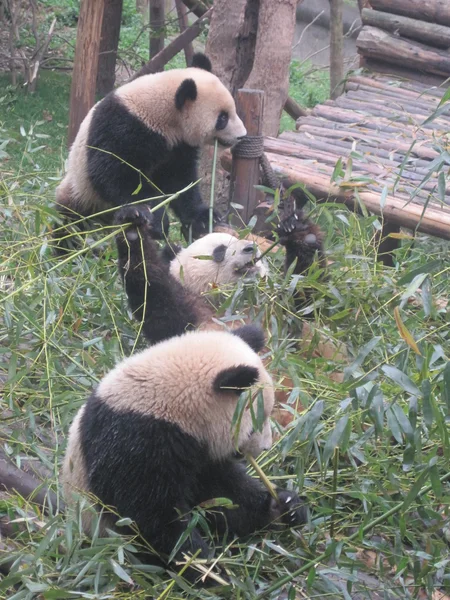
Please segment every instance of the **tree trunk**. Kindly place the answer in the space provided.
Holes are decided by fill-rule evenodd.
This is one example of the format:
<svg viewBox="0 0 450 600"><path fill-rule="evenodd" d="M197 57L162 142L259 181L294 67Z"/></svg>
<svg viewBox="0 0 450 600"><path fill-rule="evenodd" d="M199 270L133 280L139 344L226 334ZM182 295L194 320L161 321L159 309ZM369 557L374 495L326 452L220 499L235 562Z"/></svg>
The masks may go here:
<svg viewBox="0 0 450 600"><path fill-rule="evenodd" d="M370 9L370 4L369 0L358 0L358 5L360 13L362 13L362 10L366 8L369 9Z"/></svg>
<svg viewBox="0 0 450 600"><path fill-rule="evenodd" d="M432 73L446 77L450 77L450 53L433 48L392 35L377 28L365 26L358 37L356 42L359 53L366 57L378 59L390 64L405 66L411 69L418 69L428 73Z"/></svg>
<svg viewBox="0 0 450 600"><path fill-rule="evenodd" d="M115 80L115 73L117 54L120 32L123 0L106 0L101 35L97 76L96 85L96 94L100 96L104 96L114 88Z"/></svg>
<svg viewBox="0 0 450 600"><path fill-rule="evenodd" d="M149 10L149 0L136 0L136 11L140 13L142 15L144 22L148 22Z"/></svg>
<svg viewBox="0 0 450 600"><path fill-rule="evenodd" d="M343 0L329 0L330 4L330 98L335 99L343 93L344 66L343 45Z"/></svg>
<svg viewBox="0 0 450 600"><path fill-rule="evenodd" d="M165 20L165 0L150 0L150 58L152 58L164 49L165 30L164 32Z"/></svg>
<svg viewBox="0 0 450 600"><path fill-rule="evenodd" d="M188 25L187 12L185 7L181 0L175 0L175 3L178 17L180 32L181 33L187 29ZM185 45L184 49L186 64L188 66L192 65L193 56L194 52L192 43L190 42Z"/></svg>
<svg viewBox="0 0 450 600"><path fill-rule="evenodd" d="M205 52L212 62L214 72L233 94L243 85L251 71L254 55L258 17L258 10L259 0L215 0Z"/></svg>
<svg viewBox="0 0 450 600"><path fill-rule="evenodd" d="M448 0L369 0L373 9L411 17L420 20L427 21L443 25L450 26L450 6Z"/></svg>
<svg viewBox="0 0 450 600"><path fill-rule="evenodd" d="M291 52L296 22L296 14L297 0L260 0L260 5L257 37L252 71L245 84L245 88L256 89L263 89L265 93L263 129L263 135L278 136L281 114L288 95L289 77L289 67L291 59Z"/></svg>
<svg viewBox="0 0 450 600"><path fill-rule="evenodd" d="M69 147L74 140L80 125L86 115L95 102L95 93L98 63L98 55L99 51L103 17L106 0L97 0L93 2L82 0L80 10L77 32L77 36L71 89L70 110L68 134L68 141Z"/></svg>
<svg viewBox="0 0 450 600"><path fill-rule="evenodd" d="M425 43L438 48L446 49L450 48L450 27L445 26L418 20L407 17L395 15L385 12L378 11L367 9L362 10L362 21L364 25L374 26L398 35L413 39L422 43Z"/></svg>

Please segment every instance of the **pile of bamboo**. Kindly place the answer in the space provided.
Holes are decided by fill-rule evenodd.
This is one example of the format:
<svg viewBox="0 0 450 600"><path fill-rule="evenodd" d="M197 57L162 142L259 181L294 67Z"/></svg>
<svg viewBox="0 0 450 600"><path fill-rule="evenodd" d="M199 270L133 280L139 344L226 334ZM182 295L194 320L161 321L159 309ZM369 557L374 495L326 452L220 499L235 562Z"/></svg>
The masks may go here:
<svg viewBox="0 0 450 600"><path fill-rule="evenodd" d="M356 41L359 52L368 68L375 70L379 67L388 66L390 72L398 72L417 78L418 72L435 77L446 78L450 76L450 0L370 0L371 8L363 9L362 14L363 27Z"/></svg>

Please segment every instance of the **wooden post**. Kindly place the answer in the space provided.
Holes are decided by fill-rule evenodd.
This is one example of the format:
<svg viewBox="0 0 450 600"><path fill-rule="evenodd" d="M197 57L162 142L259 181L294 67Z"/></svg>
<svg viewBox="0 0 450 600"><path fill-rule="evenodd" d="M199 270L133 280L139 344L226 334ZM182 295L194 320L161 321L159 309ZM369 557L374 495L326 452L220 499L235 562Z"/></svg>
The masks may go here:
<svg viewBox="0 0 450 600"><path fill-rule="evenodd" d="M175 0L175 3L178 16L179 24L180 34L184 32L188 27L188 22L186 8L181 0ZM191 42L186 44L184 49L186 64L188 67L192 65L194 50Z"/></svg>
<svg viewBox="0 0 450 600"><path fill-rule="evenodd" d="M68 135L68 145L70 146L75 138L81 123L95 101L95 94L99 52L103 17L106 0L97 0L93 2L82 0L80 10L77 32L77 36L71 90L70 109Z"/></svg>
<svg viewBox="0 0 450 600"><path fill-rule="evenodd" d="M165 0L150 0L150 59L151 59L164 49L165 31L164 32L165 18Z"/></svg>
<svg viewBox="0 0 450 600"><path fill-rule="evenodd" d="M234 157L232 163L230 185L230 201L241 205L245 208L239 210L237 219L233 219L237 225L247 224L253 214L258 203L264 199L263 193L253 187L259 183L259 158L241 158ZM262 131L264 102L264 90L239 89L236 96L236 103L237 111L247 130L247 134L251 136L261 135Z"/></svg>
<svg viewBox="0 0 450 600"><path fill-rule="evenodd" d="M330 98L335 99L343 93L344 66L343 43L343 0L329 0L330 4Z"/></svg>

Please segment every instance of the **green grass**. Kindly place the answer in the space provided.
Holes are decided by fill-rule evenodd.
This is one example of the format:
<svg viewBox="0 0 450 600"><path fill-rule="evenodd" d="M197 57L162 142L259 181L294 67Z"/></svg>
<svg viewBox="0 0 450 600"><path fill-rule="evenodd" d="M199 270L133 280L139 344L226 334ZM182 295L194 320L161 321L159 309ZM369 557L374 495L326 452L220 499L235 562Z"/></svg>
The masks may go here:
<svg viewBox="0 0 450 600"><path fill-rule="evenodd" d="M301 63L299 61L293 60L290 65L289 84L289 95L302 106L307 108L311 108L329 98L329 75L327 71L323 69L312 72L312 65L309 61ZM283 112L280 125L280 131L295 130L295 123L293 119Z"/></svg>

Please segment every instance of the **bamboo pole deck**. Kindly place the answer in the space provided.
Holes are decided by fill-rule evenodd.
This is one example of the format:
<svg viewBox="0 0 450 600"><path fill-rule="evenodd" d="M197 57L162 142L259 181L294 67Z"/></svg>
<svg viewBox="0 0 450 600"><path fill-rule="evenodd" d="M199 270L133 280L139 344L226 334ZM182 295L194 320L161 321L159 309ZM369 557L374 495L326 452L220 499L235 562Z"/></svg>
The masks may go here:
<svg viewBox="0 0 450 600"><path fill-rule="evenodd" d="M347 93L335 101L329 101L312 109L311 113L298 119L296 132L284 132L277 138L265 138L264 148L275 172L289 185L301 183L320 200L333 200L342 202L354 210L361 210L361 201L369 211L382 216L390 223L444 238L450 240L450 185L438 185L440 149L447 150L450 144L450 106L431 122L423 123L436 109L445 90L437 88L429 89L422 85L381 75L349 77L346 86ZM344 176L333 176L336 164L341 158ZM225 152L222 161L225 168L230 169L231 155Z"/></svg>

